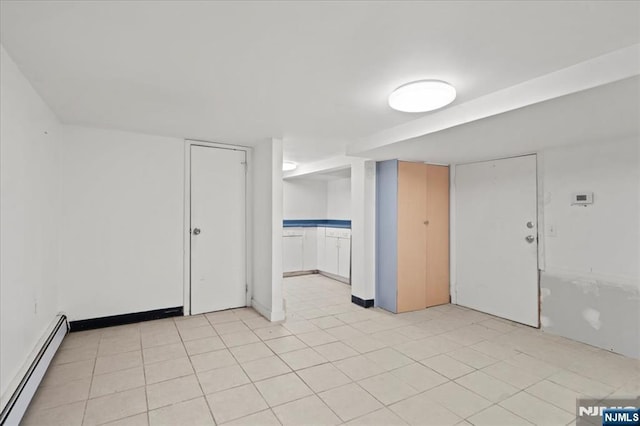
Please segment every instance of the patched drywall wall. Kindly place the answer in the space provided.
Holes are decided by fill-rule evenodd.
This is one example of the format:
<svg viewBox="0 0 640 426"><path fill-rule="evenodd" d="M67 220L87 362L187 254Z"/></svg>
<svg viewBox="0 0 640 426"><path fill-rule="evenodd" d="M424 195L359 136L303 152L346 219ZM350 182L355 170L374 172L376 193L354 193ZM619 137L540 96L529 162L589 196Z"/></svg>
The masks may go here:
<svg viewBox="0 0 640 426"><path fill-rule="evenodd" d="M574 275L561 275L543 272L541 276L542 309L541 322L544 331L563 336L632 357L640 358L640 291L629 286L594 278L581 278Z"/></svg>
<svg viewBox="0 0 640 426"><path fill-rule="evenodd" d="M638 137L626 139L602 141L596 144L577 145L548 150L543 152L542 173L544 200L544 268L541 272L540 285L542 301L541 322L542 330L640 359L640 252L640 166ZM582 191L594 193L594 203L585 207L571 204L571 194Z"/></svg>

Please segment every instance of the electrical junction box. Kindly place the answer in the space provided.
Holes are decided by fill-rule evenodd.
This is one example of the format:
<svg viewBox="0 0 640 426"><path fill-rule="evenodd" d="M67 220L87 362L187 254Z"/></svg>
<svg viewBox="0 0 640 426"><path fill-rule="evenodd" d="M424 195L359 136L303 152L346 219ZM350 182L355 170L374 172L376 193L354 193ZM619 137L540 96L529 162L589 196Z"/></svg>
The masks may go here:
<svg viewBox="0 0 640 426"><path fill-rule="evenodd" d="M579 205L586 206L592 204L593 204L593 192L579 192L577 193L573 193L572 196L571 204L574 205Z"/></svg>

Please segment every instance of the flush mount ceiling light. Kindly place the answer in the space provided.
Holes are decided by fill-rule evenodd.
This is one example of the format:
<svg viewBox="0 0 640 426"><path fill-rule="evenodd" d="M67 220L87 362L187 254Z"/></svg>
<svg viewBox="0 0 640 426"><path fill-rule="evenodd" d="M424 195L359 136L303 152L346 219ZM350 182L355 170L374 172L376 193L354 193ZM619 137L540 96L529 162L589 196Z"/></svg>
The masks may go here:
<svg viewBox="0 0 640 426"><path fill-rule="evenodd" d="M293 162L288 161L284 161L282 166L282 170L285 171L291 171L296 169L297 168L297 164Z"/></svg>
<svg viewBox="0 0 640 426"><path fill-rule="evenodd" d="M456 91L454 87L446 82L438 80L421 80L402 85L392 92L389 98L389 106L396 110L404 112L425 112L435 110L443 107L451 103L456 98Z"/></svg>

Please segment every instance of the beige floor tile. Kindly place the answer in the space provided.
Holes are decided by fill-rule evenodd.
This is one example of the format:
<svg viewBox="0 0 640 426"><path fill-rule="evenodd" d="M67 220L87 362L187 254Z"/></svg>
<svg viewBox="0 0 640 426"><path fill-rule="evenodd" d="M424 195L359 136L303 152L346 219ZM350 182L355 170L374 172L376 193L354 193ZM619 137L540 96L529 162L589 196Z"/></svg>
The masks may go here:
<svg viewBox="0 0 640 426"><path fill-rule="evenodd" d="M365 334L354 328L349 325L344 325L340 326L327 329L325 331L338 339L342 341L352 340L358 338L367 337Z"/></svg>
<svg viewBox="0 0 640 426"><path fill-rule="evenodd" d="M148 412L143 413L139 414L110 422L104 424L104 426L149 426L148 416Z"/></svg>
<svg viewBox="0 0 640 426"><path fill-rule="evenodd" d="M110 338L102 338L98 348L98 357L101 357L121 353L141 350L141 340L139 336L134 337L126 337L120 338L116 337Z"/></svg>
<svg viewBox="0 0 640 426"><path fill-rule="evenodd" d="M255 383L255 385L267 403L272 407L279 405L313 394L313 391L294 373L287 374L271 378Z"/></svg>
<svg viewBox="0 0 640 426"><path fill-rule="evenodd" d="M268 405L264 400L253 384L248 384L242 386L215 393L207 396L208 401L216 423L224 423L233 420L267 409Z"/></svg>
<svg viewBox="0 0 640 426"><path fill-rule="evenodd" d="M323 392L318 395L343 421L348 421L382 408L380 403L356 384L349 384Z"/></svg>
<svg viewBox="0 0 640 426"><path fill-rule="evenodd" d="M63 385L76 380L91 377L93 373L95 361L93 358L89 360L79 361L65 364L53 365L48 369L40 385L42 387Z"/></svg>
<svg viewBox="0 0 640 426"><path fill-rule="evenodd" d="M96 425L132 416L146 411L147 407L144 387L143 387L88 400L83 424L86 425Z"/></svg>
<svg viewBox="0 0 640 426"><path fill-rule="evenodd" d="M292 370L297 370L325 363L327 362L327 360L311 348L307 348L299 350L285 353L280 355L280 357Z"/></svg>
<svg viewBox="0 0 640 426"><path fill-rule="evenodd" d="M456 379L456 384L457 383L474 392L495 403L499 402L520 391L519 389L513 386L499 380L487 374L480 371L477 371Z"/></svg>
<svg viewBox="0 0 640 426"><path fill-rule="evenodd" d="M295 336L288 336L269 340L265 342L269 348L277 354L280 354L296 350L302 349L307 347L307 345Z"/></svg>
<svg viewBox="0 0 640 426"><path fill-rule="evenodd" d="M522 353L506 360L505 362L541 378L545 378L561 370L559 367L550 364L538 359L536 359L526 354Z"/></svg>
<svg viewBox="0 0 640 426"><path fill-rule="evenodd" d="M126 352L97 358L96 361L94 374L104 374L122 370L129 369L143 365L142 351L138 351Z"/></svg>
<svg viewBox="0 0 640 426"><path fill-rule="evenodd" d="M391 348L385 348L367 353L363 355L371 361L372 361L388 371L391 370L414 363L413 360L398 352Z"/></svg>
<svg viewBox="0 0 640 426"><path fill-rule="evenodd" d="M503 401L499 405L534 424L545 425L552 425L561 424L565 425L570 422L575 418L575 414L571 414L565 411L539 399L525 392L521 392Z"/></svg>
<svg viewBox="0 0 640 426"><path fill-rule="evenodd" d="M266 409L268 410L261 411L224 424L225 425L232 426L281 426L281 423L280 423L271 409Z"/></svg>
<svg viewBox="0 0 640 426"><path fill-rule="evenodd" d="M496 363L500 361L499 360L489 356L469 347L465 347L447 353L447 355L474 368L478 369L483 368Z"/></svg>
<svg viewBox="0 0 640 426"><path fill-rule="evenodd" d="M399 352L411 358L416 361L419 361L431 357L435 356L441 353L441 352L438 348L434 347L432 343L425 339L420 340L407 342L396 346L395 349Z"/></svg>
<svg viewBox="0 0 640 426"><path fill-rule="evenodd" d="M203 372L197 374L198 379L205 394L213 393L249 383L251 382L240 366L236 365L220 368Z"/></svg>
<svg viewBox="0 0 640 426"><path fill-rule="evenodd" d="M202 372L214 369L235 365L237 364L236 360L228 349L222 349L220 350L214 351L191 356L191 362L196 372Z"/></svg>
<svg viewBox="0 0 640 426"><path fill-rule="evenodd" d="M273 410L283 426L314 425L314 426L333 425L337 425L342 423L340 419L328 408L326 404L316 396L312 395L305 398L299 399L274 408Z"/></svg>
<svg viewBox="0 0 640 426"><path fill-rule="evenodd" d="M298 334L306 333L320 330L320 328L316 326L308 320L302 320L296 321L287 321L281 325L292 333L297 335Z"/></svg>
<svg viewBox="0 0 640 426"><path fill-rule="evenodd" d="M524 419L497 405L494 405L470 417L469 420L474 426L524 426L531 425L531 423Z"/></svg>
<svg viewBox="0 0 640 426"><path fill-rule="evenodd" d="M547 380L543 380L526 389L526 392L537 397L542 400L552 404L570 413L576 413L576 399L580 397L578 393Z"/></svg>
<svg viewBox="0 0 640 426"><path fill-rule="evenodd" d="M142 347L146 348L158 346L162 346L175 343L180 343L181 339L179 333L175 329L170 332L162 332L150 334L142 334Z"/></svg>
<svg viewBox="0 0 640 426"><path fill-rule="evenodd" d="M341 341L338 341L314 347L314 350L331 362L359 355L359 353Z"/></svg>
<svg viewBox="0 0 640 426"><path fill-rule="evenodd" d="M187 341L200 339L208 337L213 337L217 335L212 326L210 325L205 325L205 326L189 328L183 329L179 331L179 333L183 341Z"/></svg>
<svg viewBox="0 0 640 426"><path fill-rule="evenodd" d="M241 332L252 331L243 321L237 320L239 321L228 322L214 325L214 328L217 333L221 335L236 333Z"/></svg>
<svg viewBox="0 0 640 426"><path fill-rule="evenodd" d="M242 331L233 333L221 335L221 338L227 347L230 347L244 345L256 342L260 342L260 339L251 331Z"/></svg>
<svg viewBox="0 0 640 426"><path fill-rule="evenodd" d="M307 345L312 347L329 343L333 342L338 340L338 339L325 331L320 330L305 333L299 334L296 336L301 340Z"/></svg>
<svg viewBox="0 0 640 426"><path fill-rule="evenodd" d="M500 362L481 369L481 371L494 377L519 389L524 389L540 381L540 378L507 363L503 361Z"/></svg>
<svg viewBox="0 0 640 426"><path fill-rule="evenodd" d="M31 402L30 406L37 410L51 408L76 402L88 399L91 380L90 377L73 381L62 385L39 388Z"/></svg>
<svg viewBox="0 0 640 426"><path fill-rule="evenodd" d="M288 336L292 334L289 330L280 325L277 326L267 327L256 329L255 328L254 332L260 339L265 340L270 340L276 338Z"/></svg>
<svg viewBox="0 0 640 426"><path fill-rule="evenodd" d="M253 317L255 318L245 319L243 321L247 327L252 330L257 330L264 327L269 327L273 326L273 323L262 317Z"/></svg>
<svg viewBox="0 0 640 426"><path fill-rule="evenodd" d="M101 339L102 329L98 329L96 330L91 330L75 332L70 333L66 335L61 345L59 350L63 350L76 348L97 349L100 339Z"/></svg>
<svg viewBox="0 0 640 426"><path fill-rule="evenodd" d="M210 313L205 314L205 316L209 322L213 325L219 324L227 322L232 322L240 320L232 311L226 310L228 311L222 311Z"/></svg>
<svg viewBox="0 0 640 426"><path fill-rule="evenodd" d="M95 359L97 355L98 347L92 347L94 346L86 347L81 346L68 349L62 349L58 350L55 356L52 360L52 365L59 365L74 362Z"/></svg>
<svg viewBox="0 0 640 426"><path fill-rule="evenodd" d="M342 341L357 351L362 354L381 349L386 347L386 344L378 340L366 335L362 336Z"/></svg>
<svg viewBox="0 0 640 426"><path fill-rule="evenodd" d="M351 379L335 367L333 364L328 363L297 371L297 374L316 392L320 392L347 384L351 382Z"/></svg>
<svg viewBox="0 0 640 426"><path fill-rule="evenodd" d="M326 329L339 326L345 325L346 324L333 316L324 316L326 317L316 318L309 321L316 326L321 329Z"/></svg>
<svg viewBox="0 0 640 426"><path fill-rule="evenodd" d="M450 380L427 367L418 363L414 363L391 371L391 373L408 385L419 391L424 391L445 383Z"/></svg>
<svg viewBox="0 0 640 426"><path fill-rule="evenodd" d="M184 346L189 356L213 351L226 348L225 344L222 341L219 336L214 336L216 337L211 337L184 342Z"/></svg>
<svg viewBox="0 0 640 426"><path fill-rule="evenodd" d="M80 426L82 423L85 405L85 400L52 408L40 410L33 410L29 409L19 425L26 426Z"/></svg>
<svg viewBox="0 0 640 426"><path fill-rule="evenodd" d="M146 383L150 384L172 379L179 377L190 375L194 373L191 363L188 358L181 358L177 359L159 362L143 366L145 370Z"/></svg>
<svg viewBox="0 0 640 426"><path fill-rule="evenodd" d="M147 397L150 410L192 399L197 397L202 396L202 391L199 383L195 375L192 375L153 384L147 386Z"/></svg>
<svg viewBox="0 0 640 426"><path fill-rule="evenodd" d="M157 409L149 412L149 422L150 426L162 426L189 425L205 426L208 425L215 426L215 423L204 398L198 398Z"/></svg>
<svg viewBox="0 0 640 426"><path fill-rule="evenodd" d="M453 382L449 382L424 392L428 397L437 402L460 417L465 418L474 414L492 405L492 402Z"/></svg>
<svg viewBox="0 0 640 426"><path fill-rule="evenodd" d="M547 380L574 391L578 393L581 396L600 397L604 397L612 393L614 389L611 387L604 384L569 371L563 370L548 377Z"/></svg>
<svg viewBox="0 0 640 426"><path fill-rule="evenodd" d="M261 342L257 342L246 345L233 347L229 349L238 362L242 363L266 357L273 356L274 354L265 344Z"/></svg>
<svg viewBox="0 0 640 426"><path fill-rule="evenodd" d="M373 412L353 420L345 424L351 426L403 426L408 424L386 407L381 409Z"/></svg>
<svg viewBox="0 0 640 426"><path fill-rule="evenodd" d="M170 345L157 346L143 349L144 364L152 364L152 363L188 357L184 347L182 343L168 344Z"/></svg>
<svg viewBox="0 0 640 426"><path fill-rule="evenodd" d="M390 406L389 409L409 424L419 426L444 426L457 424L463 419L436 402L430 399L423 393L399 402Z"/></svg>
<svg viewBox="0 0 640 426"><path fill-rule="evenodd" d="M276 356L273 356L251 361L241 364L243 369L253 382L262 380L291 372L291 370L281 359Z"/></svg>
<svg viewBox="0 0 640 426"><path fill-rule="evenodd" d="M452 380L475 371L476 370L468 365L454 359L445 354L441 354L421 361L422 364L432 369L442 375Z"/></svg>
<svg viewBox="0 0 640 426"><path fill-rule="evenodd" d="M174 317L174 322L178 330L190 328L200 327L210 325L209 321L208 321L204 315L194 315L192 316Z"/></svg>
<svg viewBox="0 0 640 426"><path fill-rule="evenodd" d="M335 362L334 365L353 380L357 381L369 377L385 372L385 369L361 355Z"/></svg>
<svg viewBox="0 0 640 426"><path fill-rule="evenodd" d="M93 398L134 388L140 387L145 385L145 376L142 366L131 369L118 371L94 376L92 382L90 390L90 398Z"/></svg>
<svg viewBox="0 0 640 426"><path fill-rule="evenodd" d="M405 399L418 393L418 391L412 387L406 384L391 373L385 373L380 375L375 376L359 381L358 384L377 399L379 401L386 405L392 404L401 400Z"/></svg>
<svg viewBox="0 0 640 426"><path fill-rule="evenodd" d="M506 345L494 342L487 341L482 341L469 347L487 355L493 358L500 360L504 360L510 358L519 354L519 353L512 348Z"/></svg>

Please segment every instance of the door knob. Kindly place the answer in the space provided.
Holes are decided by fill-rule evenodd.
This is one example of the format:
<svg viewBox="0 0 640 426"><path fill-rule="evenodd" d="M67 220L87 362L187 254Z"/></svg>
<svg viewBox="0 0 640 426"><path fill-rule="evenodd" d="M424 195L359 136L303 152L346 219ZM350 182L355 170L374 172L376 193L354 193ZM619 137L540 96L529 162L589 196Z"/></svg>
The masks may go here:
<svg viewBox="0 0 640 426"><path fill-rule="evenodd" d="M194 228L193 230L193 234L195 235L199 235L201 232L202 231L198 228Z"/></svg>
<svg viewBox="0 0 640 426"><path fill-rule="evenodd" d="M429 220L426 220L422 223L425 225L429 225Z"/></svg>
<svg viewBox="0 0 640 426"><path fill-rule="evenodd" d="M533 235L530 235L526 236L526 241L531 244L532 243L535 241L535 237Z"/></svg>
<svg viewBox="0 0 640 426"><path fill-rule="evenodd" d="M530 221L526 223L527 228L532 229L534 226L533 222Z"/></svg>

